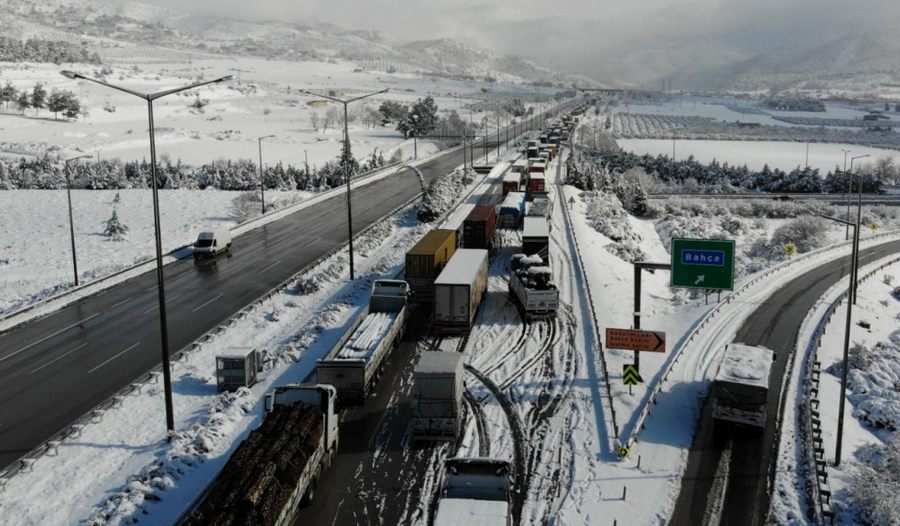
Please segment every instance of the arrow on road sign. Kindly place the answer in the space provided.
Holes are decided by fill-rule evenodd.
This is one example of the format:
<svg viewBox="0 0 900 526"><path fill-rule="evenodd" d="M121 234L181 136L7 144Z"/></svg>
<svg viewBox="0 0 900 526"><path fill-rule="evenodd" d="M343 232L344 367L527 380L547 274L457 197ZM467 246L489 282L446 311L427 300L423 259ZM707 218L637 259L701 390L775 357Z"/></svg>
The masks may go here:
<svg viewBox="0 0 900 526"><path fill-rule="evenodd" d="M642 352L665 352L666 344L665 333L658 331L647 331L628 329L606 328L606 347L612 349L617 349L630 350Z"/></svg>
<svg viewBox="0 0 900 526"><path fill-rule="evenodd" d="M625 385L636 385L643 382L643 380L639 374L638 368L633 364L623 364L623 380Z"/></svg>
<svg viewBox="0 0 900 526"><path fill-rule="evenodd" d="M694 284L697 285L698 285L704 281L705 277L705 275L699 275L696 280Z"/></svg>

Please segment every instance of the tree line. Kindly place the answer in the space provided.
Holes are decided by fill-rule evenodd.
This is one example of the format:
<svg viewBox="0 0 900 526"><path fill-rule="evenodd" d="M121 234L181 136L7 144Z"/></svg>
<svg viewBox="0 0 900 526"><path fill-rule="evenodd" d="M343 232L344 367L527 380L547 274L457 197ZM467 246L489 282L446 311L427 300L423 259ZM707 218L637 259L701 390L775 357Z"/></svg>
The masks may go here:
<svg viewBox="0 0 900 526"><path fill-rule="evenodd" d="M55 119L61 114L66 119L74 119L84 114L84 110L79 99L72 91L55 89L48 93L41 82L36 84L29 90L18 90L9 81L0 89L0 101L5 111L9 111L10 106L14 105L22 115L29 109L35 109L35 115L39 114L41 109L45 109L54 114Z"/></svg>
<svg viewBox="0 0 900 526"><path fill-rule="evenodd" d="M163 158L157 165L158 184L161 189L213 189L241 191L258 189L260 182L258 165L248 159L229 160L219 159L197 167ZM123 162L117 159L84 162L71 166L72 189L110 189L151 188L151 164L145 160ZM311 191L326 190L344 183L344 172L339 157L318 167L299 167L280 162L263 170L263 180L266 190L298 190ZM0 159L0 190L33 189L66 189L65 166L56 159L45 156L33 160L23 158L18 160ZM351 173L362 173L387 164L382 152L374 152L361 162L354 159Z"/></svg>
<svg viewBox="0 0 900 526"><path fill-rule="evenodd" d="M602 152L594 158L605 171L623 173L630 169L638 167L668 183L719 186L724 191L758 191L774 193L839 193L847 191L849 182L848 175L837 169L828 172L823 179L818 168L799 167L786 171L766 165L760 170L751 170L745 165L731 165L714 160L707 164L699 162L692 156L686 159L673 160L670 156L661 155L653 156L648 154L640 155L629 152ZM864 193L885 193L885 179L897 175L891 158L878 160L874 169L860 169ZM859 188L856 178L852 187Z"/></svg>
<svg viewBox="0 0 900 526"><path fill-rule="evenodd" d="M65 63L85 63L98 64L102 61L97 53L91 53L83 46L64 41L30 38L24 41L18 39L0 36L0 62L32 62L60 64Z"/></svg>

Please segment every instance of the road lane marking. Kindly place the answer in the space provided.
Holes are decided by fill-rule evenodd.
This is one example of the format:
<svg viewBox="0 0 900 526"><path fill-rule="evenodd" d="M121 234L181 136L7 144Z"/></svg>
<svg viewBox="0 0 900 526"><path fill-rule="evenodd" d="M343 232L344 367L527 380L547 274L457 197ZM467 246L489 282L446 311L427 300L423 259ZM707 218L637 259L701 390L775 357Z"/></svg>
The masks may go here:
<svg viewBox="0 0 900 526"><path fill-rule="evenodd" d="M86 342L80 345L63 354L36 368L29 372L29 374L33 374L39 371L61 359L82 348L86 346Z"/></svg>
<svg viewBox="0 0 900 526"><path fill-rule="evenodd" d="M276 265L280 264L280 260L276 260L276 261L265 267L258 272L261 273L261 274L270 269Z"/></svg>
<svg viewBox="0 0 900 526"><path fill-rule="evenodd" d="M152 307L148 309L143 311L144 314L147 314L159 308L159 305L157 301L157 304ZM165 300L166 304L167 304L171 301L179 297L180 297L181 294L177 294L175 295L170 297Z"/></svg>
<svg viewBox="0 0 900 526"><path fill-rule="evenodd" d="M138 346L140 343L139 341L101 363L88 371L88 374L90 374L122 355Z"/></svg>
<svg viewBox="0 0 900 526"><path fill-rule="evenodd" d="M196 307L191 311L192 313L197 311L223 296L222 292L206 302Z"/></svg>
<svg viewBox="0 0 900 526"><path fill-rule="evenodd" d="M82 324L100 315L100 313L96 313L71 325L57 331L18 350L6 356L0 357L0 362L11 358L32 347L50 339L72 328Z"/></svg>
<svg viewBox="0 0 900 526"><path fill-rule="evenodd" d="M110 310L114 309L132 300L134 298L128 298L115 304L110 307Z"/></svg>

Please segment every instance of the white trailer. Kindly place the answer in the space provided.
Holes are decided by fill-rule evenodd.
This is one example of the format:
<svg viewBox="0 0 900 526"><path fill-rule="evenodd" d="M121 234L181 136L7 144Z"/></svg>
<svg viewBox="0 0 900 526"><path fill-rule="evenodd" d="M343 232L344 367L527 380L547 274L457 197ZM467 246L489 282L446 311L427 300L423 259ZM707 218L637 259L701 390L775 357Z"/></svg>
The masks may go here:
<svg viewBox="0 0 900 526"><path fill-rule="evenodd" d="M287 385L275 388L265 399L265 416L261 425L237 448L216 478L191 507L179 518L178 523L189 526L204 526L210 524L255 524L269 526L286 526L294 523L301 507L309 503L314 497L318 481L336 455L338 447L338 418L335 389L328 385Z"/></svg>
<svg viewBox="0 0 900 526"><path fill-rule="evenodd" d="M770 372L774 359L774 352L767 348L736 343L726 345L723 358L712 384L711 396L713 419L763 428L766 422Z"/></svg>
<svg viewBox="0 0 900 526"><path fill-rule="evenodd" d="M453 458L445 461L444 475L433 526L512 526L512 520L509 501L511 492L510 465L508 461L495 459L479 458Z"/></svg>
<svg viewBox="0 0 900 526"><path fill-rule="evenodd" d="M374 283L369 305L351 327L322 360L317 362L317 382L335 386L338 392L338 400L341 405L361 405L379 375L386 358L402 338L407 319L407 304L409 289L407 282L400 280L378 280Z"/></svg>
<svg viewBox="0 0 900 526"><path fill-rule="evenodd" d="M463 354L454 352L427 351L422 353L414 373L413 398L411 404L412 415L411 420L413 437L418 440L452 440L457 437L461 424L461 410L464 385Z"/></svg>
<svg viewBox="0 0 900 526"><path fill-rule="evenodd" d="M559 306L559 291L553 281L551 268L545 265L539 255L513 254L510 266L509 292L518 305L524 318L528 319L548 317L555 317Z"/></svg>
<svg viewBox="0 0 900 526"><path fill-rule="evenodd" d="M458 249L434 283L433 327L436 332L465 332L470 330L478 307L487 288L488 276L488 251L483 249Z"/></svg>

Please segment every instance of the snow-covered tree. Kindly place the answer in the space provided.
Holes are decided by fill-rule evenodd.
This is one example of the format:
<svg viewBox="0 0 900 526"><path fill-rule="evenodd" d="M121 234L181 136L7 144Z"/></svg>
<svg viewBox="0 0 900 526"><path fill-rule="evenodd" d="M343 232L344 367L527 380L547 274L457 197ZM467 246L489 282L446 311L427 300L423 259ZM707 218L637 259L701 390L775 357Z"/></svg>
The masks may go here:
<svg viewBox="0 0 900 526"><path fill-rule="evenodd" d="M47 96L47 92L42 83L38 83L32 88L31 101L31 106L36 109L36 114L38 114L40 110L46 108Z"/></svg>
<svg viewBox="0 0 900 526"><path fill-rule="evenodd" d="M20 113L24 114L27 109L31 107L31 103L29 93L26 91L21 91L18 95L16 101L16 105L20 112Z"/></svg>
<svg viewBox="0 0 900 526"><path fill-rule="evenodd" d="M434 130L438 122L438 108L431 95L423 99L419 99L410 109L407 115L397 123L397 130L403 133L405 137L421 137Z"/></svg>
<svg viewBox="0 0 900 526"><path fill-rule="evenodd" d="M103 233L107 238L113 241L120 241L124 240L129 228L120 222L115 208L113 208L113 212L110 219L104 222L105 226Z"/></svg>

